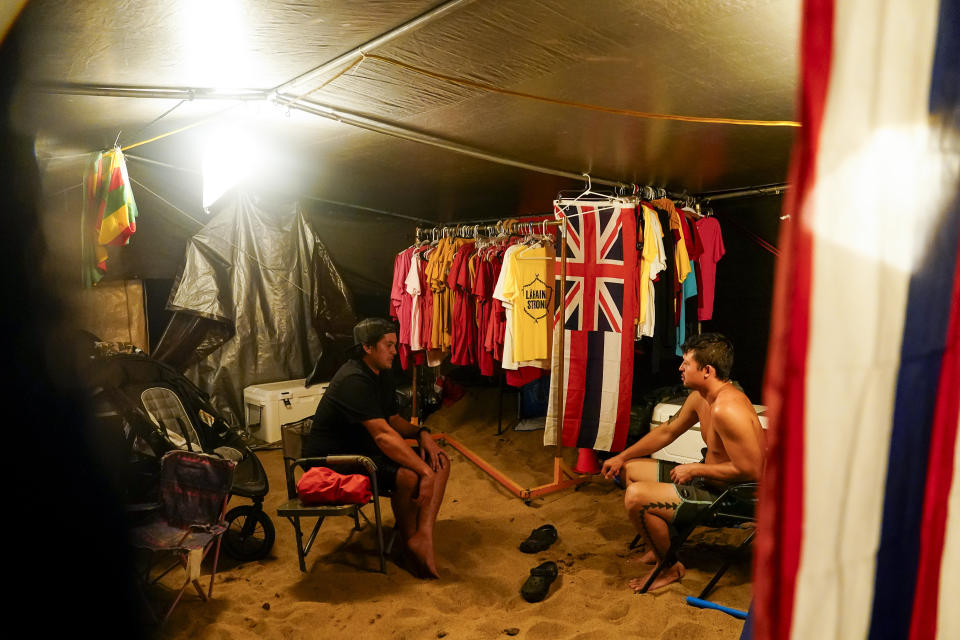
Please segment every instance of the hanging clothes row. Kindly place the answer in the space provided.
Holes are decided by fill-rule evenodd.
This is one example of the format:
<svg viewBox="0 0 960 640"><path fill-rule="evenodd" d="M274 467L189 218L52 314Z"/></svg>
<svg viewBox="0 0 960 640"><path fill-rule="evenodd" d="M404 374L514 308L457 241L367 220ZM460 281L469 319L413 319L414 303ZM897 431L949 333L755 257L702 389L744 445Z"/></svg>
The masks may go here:
<svg viewBox="0 0 960 640"><path fill-rule="evenodd" d="M506 220L494 226L471 226L443 227L417 231L417 242L396 255L389 313L399 325L398 349L403 368L418 364L437 366L447 358L455 365L477 365L483 375L495 375L501 366L506 372L508 383L518 386L541 375L550 365L553 302L554 262L553 237L547 232L550 223L522 223L515 220ZM425 232L427 239L420 242L421 231Z"/></svg>
<svg viewBox="0 0 960 640"><path fill-rule="evenodd" d="M697 332L700 322L711 320L713 316L716 264L725 253L719 222L711 216L703 216L693 207L678 208L671 199L641 201L638 214L641 254L637 283L637 294L640 301L636 339L650 338L652 371L657 371L661 361L672 355L682 356L681 346L689 335Z"/></svg>

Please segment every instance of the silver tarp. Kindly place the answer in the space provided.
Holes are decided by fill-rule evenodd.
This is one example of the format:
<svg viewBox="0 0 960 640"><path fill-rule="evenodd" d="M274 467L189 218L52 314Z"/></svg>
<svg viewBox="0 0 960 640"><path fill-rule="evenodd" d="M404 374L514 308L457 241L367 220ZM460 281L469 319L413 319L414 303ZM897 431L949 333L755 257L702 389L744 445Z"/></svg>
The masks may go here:
<svg viewBox="0 0 960 640"><path fill-rule="evenodd" d="M310 228L297 203L287 200L274 200L238 190L219 202L209 223L189 241L184 266L171 293L168 309L177 312L156 350L156 357L175 365L187 365L186 375L212 396L213 403L235 427L243 424L243 388L252 384L307 377L326 344L349 333L355 321L352 299L322 242ZM184 360L178 353L183 344L196 345L190 352L200 356Z"/></svg>

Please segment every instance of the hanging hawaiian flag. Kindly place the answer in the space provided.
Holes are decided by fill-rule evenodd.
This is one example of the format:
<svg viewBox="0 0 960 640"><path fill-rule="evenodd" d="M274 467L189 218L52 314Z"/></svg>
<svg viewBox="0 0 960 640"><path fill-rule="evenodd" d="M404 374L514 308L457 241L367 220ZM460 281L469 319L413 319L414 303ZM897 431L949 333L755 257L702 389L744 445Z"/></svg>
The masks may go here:
<svg viewBox="0 0 960 640"><path fill-rule="evenodd" d="M562 376L552 374L544 445L555 445L559 443L564 446L610 451L623 450L629 426L633 370L633 343L635 308L634 280L637 257L635 205L613 200L608 202L571 205L554 204L556 217L564 221L567 241L566 278L563 303L555 306L552 371L561 372L561 334L563 338ZM559 257L556 269L556 301L560 301L561 264ZM558 428L557 415L561 383L563 390L562 428ZM562 322L563 331L556 330Z"/></svg>
<svg viewBox="0 0 960 640"><path fill-rule="evenodd" d="M960 416L960 39L960 0L806 0L802 17L801 124L794 152L792 186L784 211L791 216L782 231L764 400L771 418L771 443L758 512L755 574L754 635L766 639L960 639L960 454L957 433Z"/></svg>
<svg viewBox="0 0 960 640"><path fill-rule="evenodd" d="M119 148L92 154L83 178L82 240L83 284L88 287L99 281L106 272L107 251L105 246L125 246L136 229L137 208L129 181L123 155Z"/></svg>

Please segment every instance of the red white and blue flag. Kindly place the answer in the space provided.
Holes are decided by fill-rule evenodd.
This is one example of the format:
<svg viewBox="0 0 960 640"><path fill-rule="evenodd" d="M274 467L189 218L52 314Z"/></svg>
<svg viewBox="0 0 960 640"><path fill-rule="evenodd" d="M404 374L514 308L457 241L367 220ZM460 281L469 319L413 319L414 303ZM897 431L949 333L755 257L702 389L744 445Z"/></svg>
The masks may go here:
<svg viewBox="0 0 960 640"><path fill-rule="evenodd" d="M960 417L960 96L960 0L806 0L803 11L801 117L803 125L794 152L791 189L780 246L786 250L778 265L765 397L773 421L771 446L759 504L755 572L754 637L774 639L960 639L960 457L957 434Z"/></svg>
<svg viewBox="0 0 960 640"><path fill-rule="evenodd" d="M568 206L555 204L555 216L565 223L567 249L564 303L555 307L552 371L560 372L560 336L564 336L562 375L552 375L544 444L593 449L605 451L623 450L629 425L633 369L633 324L636 306L633 281L637 257L635 205L618 201L606 203L586 203ZM562 382L564 391L562 429L557 418L559 386ZM561 265L559 257L556 272L556 300L560 300ZM560 332L561 312L564 331Z"/></svg>

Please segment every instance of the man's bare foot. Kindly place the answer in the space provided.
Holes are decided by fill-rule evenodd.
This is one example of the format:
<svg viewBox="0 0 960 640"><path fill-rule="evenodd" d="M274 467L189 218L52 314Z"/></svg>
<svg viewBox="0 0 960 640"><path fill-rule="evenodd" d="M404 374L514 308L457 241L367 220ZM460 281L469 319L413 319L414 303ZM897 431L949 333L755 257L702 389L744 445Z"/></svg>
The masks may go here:
<svg viewBox="0 0 960 640"><path fill-rule="evenodd" d="M655 553L651 550L638 557L631 558L630 562L647 565L656 565L659 561L659 560Z"/></svg>
<svg viewBox="0 0 960 640"><path fill-rule="evenodd" d="M685 568L679 561L662 572L660 574L650 587L649 591L656 590L674 582L679 582L685 575ZM628 584L635 592L639 592L643 587L655 569L651 569L644 577L632 579Z"/></svg>
<svg viewBox="0 0 960 640"><path fill-rule="evenodd" d="M432 543L428 536L418 532L411 537L407 543L409 549L416 559L421 568L427 575L427 577L439 578L439 574L436 567L435 555Z"/></svg>

